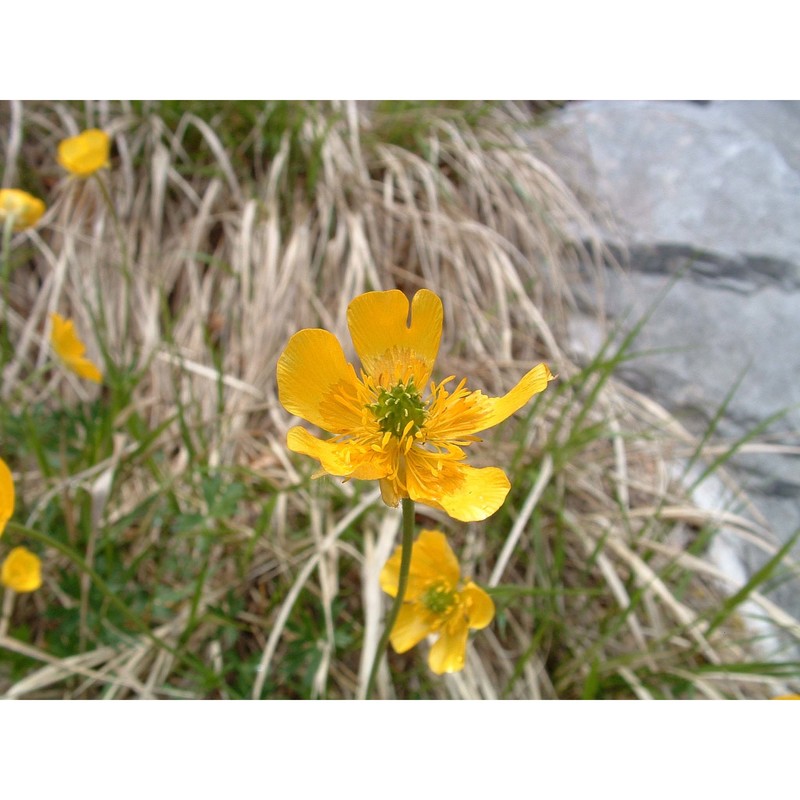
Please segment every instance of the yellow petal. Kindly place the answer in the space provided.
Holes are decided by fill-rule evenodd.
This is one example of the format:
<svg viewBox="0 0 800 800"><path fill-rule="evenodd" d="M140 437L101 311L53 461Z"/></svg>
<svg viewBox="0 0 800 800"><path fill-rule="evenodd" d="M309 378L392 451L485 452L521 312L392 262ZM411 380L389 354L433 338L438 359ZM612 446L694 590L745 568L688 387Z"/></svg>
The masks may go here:
<svg viewBox="0 0 800 800"><path fill-rule="evenodd" d="M102 383L102 374L99 368L91 361L85 358L65 360L67 364L78 376L92 381L98 383Z"/></svg>
<svg viewBox="0 0 800 800"><path fill-rule="evenodd" d="M67 319L55 312L50 315L52 324L51 337L51 343L57 355L65 361L82 357L85 352L85 346L76 333L73 320Z"/></svg>
<svg viewBox="0 0 800 800"><path fill-rule="evenodd" d="M441 635L431 648L428 661L430 669L438 675L460 671L464 668L468 633L468 628L465 620L459 618L441 628Z"/></svg>
<svg viewBox="0 0 800 800"><path fill-rule="evenodd" d="M484 397L481 405L486 408L486 413L480 421L479 426L463 433L475 433L492 427L503 421L524 406L532 397L545 389L549 381L554 380L554 377L546 364L541 363L529 371L518 383L515 387L502 397L494 398Z"/></svg>
<svg viewBox="0 0 800 800"><path fill-rule="evenodd" d="M70 319L66 319L55 313L51 313L52 324L51 337L51 343L56 353L71 370L81 377L98 383L102 382L102 373L94 363L84 356L86 348L74 329L74 322Z"/></svg>
<svg viewBox="0 0 800 800"><path fill-rule="evenodd" d="M416 580L427 583L438 580L444 580L450 588L456 588L460 575L460 567L458 561L449 544L446 537L441 531L423 529L413 546L410 573Z"/></svg>
<svg viewBox="0 0 800 800"><path fill-rule="evenodd" d="M411 561L405 599L410 602L418 599L433 582L444 581L450 589L455 589L460 576L460 568L458 562L443 533L433 530L422 530L412 547ZM381 589L393 597L397 594L401 557L401 548L399 545L384 566L380 576Z"/></svg>
<svg viewBox="0 0 800 800"><path fill-rule="evenodd" d="M442 510L455 519L467 522L483 520L495 512L503 503L510 488L510 484L504 472L500 468L492 467L478 469L459 463L449 463L444 465L442 480L437 488L436 482L418 480L419 471L407 468L407 484L409 496L416 501Z"/></svg>
<svg viewBox="0 0 800 800"><path fill-rule="evenodd" d="M327 331L319 329L304 329L292 336L277 363L277 380L280 401L288 411L331 433L346 433L361 425L364 404L358 400L359 383L353 368L346 360L340 344L334 335Z"/></svg>
<svg viewBox="0 0 800 800"><path fill-rule="evenodd" d="M385 504L391 507L397 507L401 498L401 497L396 490L396 485L394 481L385 479L380 479L380 488L382 500Z"/></svg>
<svg viewBox="0 0 800 800"><path fill-rule="evenodd" d="M43 201L24 191L15 189L1 189L0 194L0 220L4 221L11 216L14 220L13 229L17 231L33 226L45 212L45 205Z"/></svg>
<svg viewBox="0 0 800 800"><path fill-rule="evenodd" d="M89 129L76 136L64 140L59 143L57 157L58 163L76 177L85 178L107 165L110 151L110 139L107 133L98 129Z"/></svg>
<svg viewBox="0 0 800 800"><path fill-rule="evenodd" d="M355 348L365 373L384 386L390 386L413 375L418 390L425 390L438 352L442 329L443 313L441 301L433 292L424 289L416 292L411 305L411 317L409 325L409 302L404 294L398 290L365 293L354 299L348 307L348 324Z"/></svg>
<svg viewBox="0 0 800 800"><path fill-rule="evenodd" d="M17 592L30 592L39 588L42 584L41 575L41 563L39 557L22 547L13 548L4 561L0 570L0 582L7 587Z"/></svg>
<svg viewBox="0 0 800 800"><path fill-rule="evenodd" d="M14 513L15 501L15 492L12 475L6 463L0 458L0 534L1 536L8 521Z"/></svg>
<svg viewBox="0 0 800 800"><path fill-rule="evenodd" d="M348 442L338 442L331 440L322 440L314 436L302 427L297 426L290 429L287 435L287 446L291 451L316 458L324 471L331 475L342 477L350 477L365 480L373 480L385 478L391 468L385 453L379 453L364 445L358 445Z"/></svg>
<svg viewBox="0 0 800 800"><path fill-rule="evenodd" d="M431 616L422 605L414 603L405 603L401 607L390 635L390 641L395 651L399 653L406 652L420 642L432 631Z"/></svg>
<svg viewBox="0 0 800 800"><path fill-rule="evenodd" d="M461 601L468 619L468 628L477 630L484 628L490 624L495 614L495 606L491 597L480 587L469 581L461 592Z"/></svg>

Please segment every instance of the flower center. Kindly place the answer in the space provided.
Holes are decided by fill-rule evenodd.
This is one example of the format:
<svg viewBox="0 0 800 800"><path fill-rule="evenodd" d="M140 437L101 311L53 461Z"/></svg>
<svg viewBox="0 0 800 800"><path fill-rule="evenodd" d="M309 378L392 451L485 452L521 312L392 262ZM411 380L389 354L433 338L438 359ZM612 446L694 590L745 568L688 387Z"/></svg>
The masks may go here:
<svg viewBox="0 0 800 800"><path fill-rule="evenodd" d="M425 406L415 385L413 377L409 377L407 384L401 381L390 390L381 389L377 402L368 406L378 421L381 429L385 433L390 433L396 437L401 438L406 435L413 435L419 431L424 423L426 417Z"/></svg>
<svg viewBox="0 0 800 800"><path fill-rule="evenodd" d="M455 592L451 591L444 582L440 581L426 589L421 598L421 601L425 608L435 614L443 614L449 610L455 602Z"/></svg>

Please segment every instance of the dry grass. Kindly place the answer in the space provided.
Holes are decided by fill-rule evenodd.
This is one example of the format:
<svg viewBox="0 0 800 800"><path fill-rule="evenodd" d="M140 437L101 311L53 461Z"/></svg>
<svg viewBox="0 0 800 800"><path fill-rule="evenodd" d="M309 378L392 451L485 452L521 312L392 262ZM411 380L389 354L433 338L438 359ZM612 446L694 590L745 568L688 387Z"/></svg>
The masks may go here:
<svg viewBox="0 0 800 800"><path fill-rule="evenodd" d="M351 298L370 289L431 287L446 306L439 372L470 376L470 385L501 394L532 364L545 359L560 376L537 403L534 416L504 427L478 451L484 462L507 465L514 487L504 508L485 523L463 526L423 508L419 520L446 530L476 581L497 587L498 621L474 640L464 673L434 681L418 652L392 657L377 686L384 697L758 697L779 694L799 678L796 669L764 666L751 630L732 608L714 623L734 587L701 557L712 528L772 545L765 527L736 514L722 519L691 504L669 467L691 453L692 441L660 408L613 381L614 356L584 368L571 362L563 345L581 274L604 253L569 242L569 230L591 228L591 220L552 170L526 148L516 129L529 121L522 106L469 109L342 104L267 106L243 121L237 106L211 113L147 105L30 103L2 107L7 184L36 181L50 208L36 231L16 235L10 301L13 359L4 366L2 392L9 416L27 409L64 410L43 466L28 430L21 445L3 435L2 454L13 466L22 500L17 519L70 545L148 631L111 616L113 605L93 575L65 554L46 547L44 590L6 605L0 647L28 659L0 669L0 688L7 697L355 697L362 694L384 607L376 576L395 543L400 513L381 504L372 486L308 480L313 466L286 453L283 436L291 421L276 400L275 363L290 334L303 327L325 327L349 343L344 314ZM117 216L108 213L98 182L72 183L60 175L52 157L58 140L95 124L114 136L113 168L106 175ZM47 317L56 308L88 335L92 354L117 367L99 391L48 367ZM792 640L800 639L799 625L755 591L750 600Z"/></svg>

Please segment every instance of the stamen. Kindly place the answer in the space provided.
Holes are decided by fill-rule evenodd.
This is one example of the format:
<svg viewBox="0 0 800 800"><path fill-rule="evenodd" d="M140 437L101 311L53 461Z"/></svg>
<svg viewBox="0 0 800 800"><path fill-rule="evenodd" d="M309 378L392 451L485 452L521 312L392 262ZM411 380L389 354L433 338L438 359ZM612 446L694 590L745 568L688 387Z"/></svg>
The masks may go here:
<svg viewBox="0 0 800 800"><path fill-rule="evenodd" d="M437 581L435 584L426 589L421 598L421 601L425 608L435 614L443 615L449 611L456 602L456 593L452 591L444 581Z"/></svg>
<svg viewBox="0 0 800 800"><path fill-rule="evenodd" d="M383 442L384 448L392 436L401 440L410 434L414 434L420 431L425 422L427 414L426 405L422 400L419 392L414 384L414 379L412 375L405 381L400 381L391 389L381 389L376 402L365 406L371 413L384 433Z"/></svg>

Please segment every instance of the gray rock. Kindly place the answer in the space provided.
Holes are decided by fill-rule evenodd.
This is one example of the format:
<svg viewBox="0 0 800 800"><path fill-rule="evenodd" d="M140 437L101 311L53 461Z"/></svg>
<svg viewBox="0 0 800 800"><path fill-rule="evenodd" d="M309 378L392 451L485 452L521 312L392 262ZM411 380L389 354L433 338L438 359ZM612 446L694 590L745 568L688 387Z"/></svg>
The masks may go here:
<svg viewBox="0 0 800 800"><path fill-rule="evenodd" d="M630 245L666 244L712 253L735 264L745 259L777 261L792 269L791 281L800 285L800 225L800 102L777 103L761 102L695 104L671 102L590 102L566 107L545 130L544 136L561 155L561 171L579 191L608 206L621 228L608 231L609 238Z"/></svg>
<svg viewBox="0 0 800 800"><path fill-rule="evenodd" d="M606 310L629 328L661 297L634 346L643 355L625 364L619 375L669 408L689 429L702 434L732 387L740 382L720 424L719 433L734 442L773 416L765 432L779 443L800 445L800 203L800 102L714 102L703 105L675 102L589 102L569 105L533 134L532 148L545 154L571 187L591 207L604 209L610 215L603 232L606 244L628 253L629 275L607 270ZM783 542L800 527L800 459L795 455L742 454L733 460L738 474L777 536ZM783 586L776 599L792 613L800 616L800 593L797 582ZM763 562L763 557L743 547L738 555L750 572Z"/></svg>

